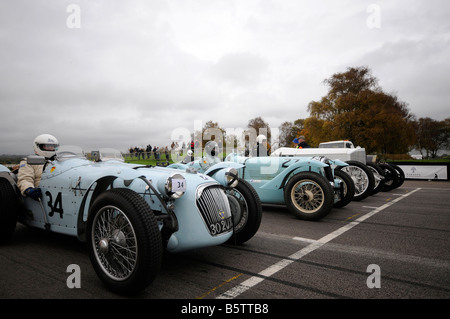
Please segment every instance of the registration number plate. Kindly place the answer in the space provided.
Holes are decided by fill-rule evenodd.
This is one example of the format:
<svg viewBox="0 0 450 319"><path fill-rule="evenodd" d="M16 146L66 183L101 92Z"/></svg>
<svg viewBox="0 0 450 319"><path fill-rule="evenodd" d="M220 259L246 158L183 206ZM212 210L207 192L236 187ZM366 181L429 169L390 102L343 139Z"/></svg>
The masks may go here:
<svg viewBox="0 0 450 319"><path fill-rule="evenodd" d="M228 231L232 229L233 225L232 217L229 217L229 218L210 224L210 232L212 236L217 235Z"/></svg>

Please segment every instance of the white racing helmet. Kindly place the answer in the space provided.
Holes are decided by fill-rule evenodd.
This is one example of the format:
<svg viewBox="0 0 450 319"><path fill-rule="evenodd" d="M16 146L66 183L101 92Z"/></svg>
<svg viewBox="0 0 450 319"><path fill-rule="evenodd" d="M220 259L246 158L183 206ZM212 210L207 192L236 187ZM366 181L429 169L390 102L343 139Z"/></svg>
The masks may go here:
<svg viewBox="0 0 450 319"><path fill-rule="evenodd" d="M261 134L262 135L258 135L256 139L259 144L260 142L260 144L266 141L267 143L267 139L266 136Z"/></svg>
<svg viewBox="0 0 450 319"><path fill-rule="evenodd" d="M213 157L217 157L219 152L219 148L217 143L214 141L208 141L205 145L205 153L209 156Z"/></svg>
<svg viewBox="0 0 450 319"><path fill-rule="evenodd" d="M57 150L59 146L59 143L57 139L53 136L49 134L43 134L36 137L33 144L33 148L36 155L43 156L46 158L50 158L55 155Z"/></svg>

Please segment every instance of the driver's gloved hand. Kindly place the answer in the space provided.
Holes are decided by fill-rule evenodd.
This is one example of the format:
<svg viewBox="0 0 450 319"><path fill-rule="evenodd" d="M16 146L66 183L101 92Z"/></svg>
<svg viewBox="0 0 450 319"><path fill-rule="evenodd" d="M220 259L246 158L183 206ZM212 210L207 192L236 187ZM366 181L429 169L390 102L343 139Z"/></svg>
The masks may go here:
<svg viewBox="0 0 450 319"><path fill-rule="evenodd" d="M26 189L24 193L25 193L26 196L31 198L35 200L36 200L40 199L42 195L41 190L40 188L34 188L30 187Z"/></svg>

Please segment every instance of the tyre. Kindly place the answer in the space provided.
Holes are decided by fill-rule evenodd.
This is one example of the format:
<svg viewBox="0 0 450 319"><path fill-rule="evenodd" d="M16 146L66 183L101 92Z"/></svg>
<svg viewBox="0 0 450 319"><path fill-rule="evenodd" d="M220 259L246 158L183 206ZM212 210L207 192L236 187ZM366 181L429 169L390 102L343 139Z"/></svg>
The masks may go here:
<svg viewBox="0 0 450 319"><path fill-rule="evenodd" d="M355 201L359 201L364 199L371 194L374 188L375 181L372 173L368 167L364 164L356 161L347 161L348 166L341 166L336 169L343 171L349 175L352 179L355 185L355 193L353 199Z"/></svg>
<svg viewBox="0 0 450 319"><path fill-rule="evenodd" d="M333 207L334 201L334 191L328 180L316 173L308 172L300 172L292 177L285 186L284 193L285 202L291 213L298 218L306 220L319 220L328 214Z"/></svg>
<svg viewBox="0 0 450 319"><path fill-rule="evenodd" d="M385 174L385 182L383 186L382 188L381 186L381 191L386 192L396 188L399 183L399 179L397 171L390 165L388 164L382 163L384 164L379 164L379 165L383 170Z"/></svg>
<svg viewBox="0 0 450 319"><path fill-rule="evenodd" d="M3 178L0 178L0 244L7 243L12 237L15 230L18 217L19 205L19 201L13 187L9 181Z"/></svg>
<svg viewBox="0 0 450 319"><path fill-rule="evenodd" d="M234 223L234 236L227 242L234 244L241 244L252 238L258 230L261 223L262 213L262 208L260 199L254 188L249 183L242 179L238 179L240 180L235 188L226 190L226 194L229 201Z"/></svg>
<svg viewBox="0 0 450 319"><path fill-rule="evenodd" d="M353 199L355 191L355 186L353 181L351 177L346 173L341 170L335 170L334 174L335 179L339 179L342 183L342 192L341 197L339 201L335 202L333 206L336 208L341 208L345 206L350 203Z"/></svg>
<svg viewBox="0 0 450 319"><path fill-rule="evenodd" d="M372 195L377 193L380 191L384 184L384 172L379 165L374 163L369 162L365 165L367 165L369 169L371 169L372 172L374 176L374 182L375 180L374 188L372 192Z"/></svg>
<svg viewBox="0 0 450 319"><path fill-rule="evenodd" d="M98 196L89 211L87 240L90 258L94 269L101 280L111 291L121 294L129 295L144 290L155 278L160 268L162 259L162 241L160 232L153 212L143 198L136 193L128 189L117 188L106 191Z"/></svg>
<svg viewBox="0 0 450 319"><path fill-rule="evenodd" d="M405 179L405 175L402 169L398 166L394 164L390 163L387 165L390 165L397 173L398 178L398 182L395 184L394 188L398 188L399 187L403 184Z"/></svg>

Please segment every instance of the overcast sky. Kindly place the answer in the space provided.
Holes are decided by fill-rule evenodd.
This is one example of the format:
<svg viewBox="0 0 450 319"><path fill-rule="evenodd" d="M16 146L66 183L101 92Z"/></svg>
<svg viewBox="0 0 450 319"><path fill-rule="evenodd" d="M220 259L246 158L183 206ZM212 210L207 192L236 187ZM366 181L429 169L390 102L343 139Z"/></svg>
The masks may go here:
<svg viewBox="0 0 450 319"><path fill-rule="evenodd" d="M62 144L78 145L88 150L104 147L115 147L125 151L129 146L168 145L175 129L184 128L192 132L196 123L212 120L224 128L245 128L249 120L260 116L274 129L284 122L308 117L307 106L310 101L319 99L328 92L323 80L350 67L368 66L384 91L396 94L416 117L430 117L439 121L450 116L450 0L412 1L315 0L145 0L139 1L107 0L101 1L63 0L0 0L0 131L0 154L27 154L32 152L32 143L37 134L48 133L55 135Z"/></svg>

